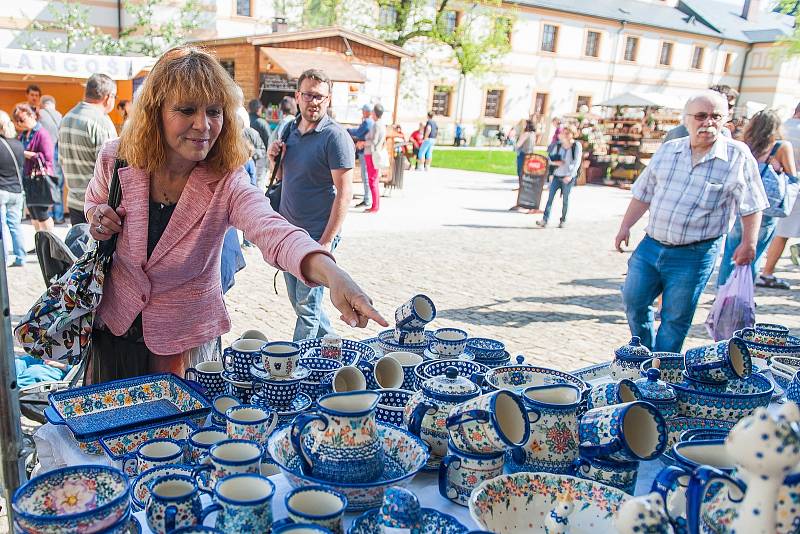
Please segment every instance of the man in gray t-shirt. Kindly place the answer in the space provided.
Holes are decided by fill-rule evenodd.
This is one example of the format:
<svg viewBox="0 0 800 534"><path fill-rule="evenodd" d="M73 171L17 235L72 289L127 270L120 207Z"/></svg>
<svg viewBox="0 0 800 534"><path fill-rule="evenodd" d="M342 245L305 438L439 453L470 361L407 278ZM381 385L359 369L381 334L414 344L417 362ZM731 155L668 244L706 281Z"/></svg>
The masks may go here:
<svg viewBox="0 0 800 534"><path fill-rule="evenodd" d="M341 228L352 198L352 170L355 164L355 147L347 131L328 116L327 111L330 101L332 82L322 71L311 69L300 75L296 97L301 113L300 118L286 126L290 129L285 144L278 140L270 146L269 157L274 161L282 149L283 155L279 174L282 178L282 190L279 212L291 223L308 231L311 237L333 252L337 244ZM309 288L290 273L284 273L289 298L297 316L293 340L322 337L334 331L323 309L324 287Z"/></svg>

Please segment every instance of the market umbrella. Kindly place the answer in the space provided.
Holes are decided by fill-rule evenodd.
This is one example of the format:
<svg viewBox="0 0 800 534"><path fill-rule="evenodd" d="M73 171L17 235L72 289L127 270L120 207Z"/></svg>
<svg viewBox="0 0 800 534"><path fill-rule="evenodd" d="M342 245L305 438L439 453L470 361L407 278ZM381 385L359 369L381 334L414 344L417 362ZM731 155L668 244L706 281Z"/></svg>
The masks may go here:
<svg viewBox="0 0 800 534"><path fill-rule="evenodd" d="M608 107L659 107L679 109L681 106L669 96L657 93L627 92L616 96L597 105Z"/></svg>

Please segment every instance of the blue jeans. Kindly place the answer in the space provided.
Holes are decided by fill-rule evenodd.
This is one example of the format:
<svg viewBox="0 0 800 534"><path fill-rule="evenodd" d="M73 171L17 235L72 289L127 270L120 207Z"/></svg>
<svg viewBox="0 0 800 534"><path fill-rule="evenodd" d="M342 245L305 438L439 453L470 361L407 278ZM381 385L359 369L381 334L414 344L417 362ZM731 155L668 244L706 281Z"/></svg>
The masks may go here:
<svg viewBox="0 0 800 534"><path fill-rule="evenodd" d="M283 272L290 302L297 316L293 340L298 341L311 338L321 338L325 335L334 332L329 319L323 308L324 290L323 286L312 288L306 285L289 272ZM336 237L332 243L331 252L335 250L341 238Z"/></svg>
<svg viewBox="0 0 800 534"><path fill-rule="evenodd" d="M433 148L436 140L428 138L424 140L420 146L418 154L418 164L424 160L430 161L432 158Z"/></svg>
<svg viewBox="0 0 800 534"><path fill-rule="evenodd" d="M721 238L711 241L679 247L667 247L646 235L629 259L627 276L623 288L623 297L626 315L632 335L640 337L643 344L654 351L679 352L691 325L698 301L713 271L721 243ZM661 323L657 335L655 331L653 301L662 293Z"/></svg>
<svg viewBox="0 0 800 534"><path fill-rule="evenodd" d="M366 160L364 153L362 152L359 157L363 189L364 189L363 198L363 202L368 206L372 206L372 199L369 184Z"/></svg>
<svg viewBox="0 0 800 534"><path fill-rule="evenodd" d="M6 233L8 233L12 247L12 252L18 262L26 260L26 252L23 233L21 227L21 221L23 205L23 194L0 190L0 221L2 221L3 241L6 242ZM3 250L4 256L6 251Z"/></svg>
<svg viewBox="0 0 800 534"><path fill-rule="evenodd" d="M733 227L727 235L717 280L717 287L724 285L733 271L734 267L733 256L734 252L741 242L742 236L742 229L741 220L738 216ZM774 238L778 219L762 215L762 219L758 234L756 248L756 253L753 261L751 264L751 270L754 281L758 271L761 258Z"/></svg>
<svg viewBox="0 0 800 534"><path fill-rule="evenodd" d="M60 164L59 157L58 145L56 145L54 151L54 170L57 180L57 184L59 192L59 199L52 205L52 215L55 220L60 220L64 218L64 208L63 201L64 183L65 181L62 168Z"/></svg>
<svg viewBox="0 0 800 534"><path fill-rule="evenodd" d="M522 178L523 172L523 167L526 154L525 152L521 151L520 150L517 154L517 174L520 179Z"/></svg>
<svg viewBox="0 0 800 534"><path fill-rule="evenodd" d="M548 222L553 201L558 190L562 190L562 209L561 222L565 222L569 204L569 196L572 188L575 181L575 177L572 177L569 182L565 184L562 180L564 177L554 175L550 185L548 198L543 216L543 221Z"/></svg>

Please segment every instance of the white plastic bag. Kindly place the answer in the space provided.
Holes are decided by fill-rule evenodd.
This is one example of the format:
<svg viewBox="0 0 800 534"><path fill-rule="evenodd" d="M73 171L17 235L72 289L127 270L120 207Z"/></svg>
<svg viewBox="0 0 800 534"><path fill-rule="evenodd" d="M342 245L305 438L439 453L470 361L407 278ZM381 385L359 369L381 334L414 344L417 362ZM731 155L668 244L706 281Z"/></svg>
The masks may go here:
<svg viewBox="0 0 800 534"><path fill-rule="evenodd" d="M719 288L716 299L705 323L709 335L716 341L732 338L734 332L740 329L754 326L755 319L754 289L750 265L737 265L725 285Z"/></svg>

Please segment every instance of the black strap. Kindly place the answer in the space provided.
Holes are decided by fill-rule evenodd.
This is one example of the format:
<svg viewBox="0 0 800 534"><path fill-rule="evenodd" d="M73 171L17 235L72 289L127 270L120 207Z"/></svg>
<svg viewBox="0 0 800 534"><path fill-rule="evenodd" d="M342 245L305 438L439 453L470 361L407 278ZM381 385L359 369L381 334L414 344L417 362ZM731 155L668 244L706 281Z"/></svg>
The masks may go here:
<svg viewBox="0 0 800 534"><path fill-rule="evenodd" d="M122 194L118 171L122 167L128 166L126 161L119 159L115 159L112 177L109 187L108 204L111 208L116 210L119 206L121 202ZM115 251L118 234L114 234L109 240L98 242L98 252L100 256L108 260L108 267L110 267L110 261Z"/></svg>
<svg viewBox="0 0 800 534"><path fill-rule="evenodd" d="M280 168L284 154L284 149L283 147L277 155L269 184L267 189L270 190L275 182L278 170ZM298 118L289 123L284 126L280 139L284 146L287 141L292 129L299 121L299 114Z"/></svg>

